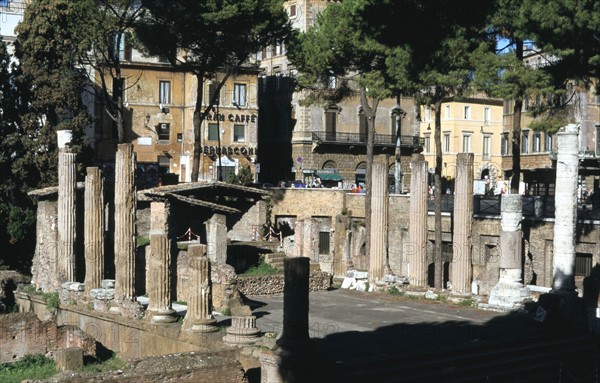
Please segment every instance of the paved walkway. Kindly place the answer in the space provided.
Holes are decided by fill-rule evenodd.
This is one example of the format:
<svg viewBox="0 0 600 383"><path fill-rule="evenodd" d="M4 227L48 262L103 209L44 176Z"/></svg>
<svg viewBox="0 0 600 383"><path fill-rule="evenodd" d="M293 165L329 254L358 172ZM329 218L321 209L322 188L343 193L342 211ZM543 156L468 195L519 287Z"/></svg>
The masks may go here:
<svg viewBox="0 0 600 383"><path fill-rule="evenodd" d="M310 292L309 325L309 334L316 346L324 356L334 362L347 361L372 357L383 354L410 354L462 347L466 345L515 339L534 335L544 330L541 324L522 314L506 314L482 310L429 300L394 296L384 293L366 293L352 290L338 289L329 291ZM257 318L257 323L263 332L282 332L283 295L248 297L248 302Z"/></svg>

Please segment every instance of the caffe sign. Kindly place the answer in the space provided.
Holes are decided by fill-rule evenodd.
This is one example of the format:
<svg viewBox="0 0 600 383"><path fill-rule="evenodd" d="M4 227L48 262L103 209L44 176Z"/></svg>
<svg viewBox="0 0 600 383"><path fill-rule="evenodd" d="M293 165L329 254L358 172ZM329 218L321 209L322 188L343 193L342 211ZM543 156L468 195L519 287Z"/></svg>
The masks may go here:
<svg viewBox="0 0 600 383"><path fill-rule="evenodd" d="M235 123L256 123L257 115L255 114L244 114L230 113L226 115L221 113L213 113L207 115L206 118L207 121L222 121L224 122L227 118L227 121Z"/></svg>
<svg viewBox="0 0 600 383"><path fill-rule="evenodd" d="M203 154L210 155L216 154L218 155L222 154L227 155L236 155L251 156L257 154L257 149L253 147L244 147L246 146L241 147L235 146L236 147L228 146L219 147L211 146L203 146Z"/></svg>

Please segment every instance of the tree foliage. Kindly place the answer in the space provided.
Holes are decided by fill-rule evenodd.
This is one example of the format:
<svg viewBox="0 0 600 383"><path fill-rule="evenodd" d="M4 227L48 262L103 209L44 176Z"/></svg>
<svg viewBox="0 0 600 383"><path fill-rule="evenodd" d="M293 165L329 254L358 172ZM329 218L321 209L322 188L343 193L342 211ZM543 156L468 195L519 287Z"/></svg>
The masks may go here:
<svg viewBox="0 0 600 383"><path fill-rule="evenodd" d="M250 55L273 43L284 39L288 32L287 16L281 0L215 0L199 1L177 0L166 1L158 0L142 0L142 6L148 10L135 30L146 54L167 57L173 66L194 74L198 83L193 121L194 139L194 151L191 177L193 181L198 181L201 149L201 125L216 100L209 100L208 107L203 107L203 86L206 77L216 78L217 71L226 73L218 81L216 96L229 75L247 61Z"/></svg>

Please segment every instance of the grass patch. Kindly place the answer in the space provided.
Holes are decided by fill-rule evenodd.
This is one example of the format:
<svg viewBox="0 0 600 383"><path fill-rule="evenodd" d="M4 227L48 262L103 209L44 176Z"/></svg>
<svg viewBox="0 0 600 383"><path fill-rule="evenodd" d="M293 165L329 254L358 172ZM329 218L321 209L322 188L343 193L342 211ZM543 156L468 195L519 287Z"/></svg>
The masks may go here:
<svg viewBox="0 0 600 383"><path fill-rule="evenodd" d="M172 302L174 303L182 305L187 305L187 302L185 301L174 301L176 302Z"/></svg>
<svg viewBox="0 0 600 383"><path fill-rule="evenodd" d="M225 308L222 312L223 315L226 316L231 316L231 310L228 306L227 308Z"/></svg>
<svg viewBox="0 0 600 383"><path fill-rule="evenodd" d="M476 305L476 301L472 298L467 298L459 302L458 303L459 306L468 307L473 307Z"/></svg>
<svg viewBox="0 0 600 383"><path fill-rule="evenodd" d="M240 275L249 276L268 275L281 273L281 271L275 268L271 265L265 262L262 255L258 264L251 267L242 274Z"/></svg>
<svg viewBox="0 0 600 383"><path fill-rule="evenodd" d="M150 238L147 236L137 236L136 239L136 245L137 247L149 245L150 243Z"/></svg>
<svg viewBox="0 0 600 383"><path fill-rule="evenodd" d="M58 308L59 306L60 301L58 292L53 292L51 293L44 293L43 295L43 299L45 302L48 309L53 310Z"/></svg>
<svg viewBox="0 0 600 383"><path fill-rule="evenodd" d="M83 366L82 368L78 369L78 371L83 372L97 373L110 371L121 370L125 368L126 362L122 360L114 353L109 359L103 361L101 360L96 360Z"/></svg>
<svg viewBox="0 0 600 383"><path fill-rule="evenodd" d="M448 302L448 300L447 296L443 295L439 294L441 295L438 295L437 299L440 303L444 303L444 304Z"/></svg>
<svg viewBox="0 0 600 383"><path fill-rule="evenodd" d="M405 294L405 293L397 288L398 287L393 286L387 290L390 295L397 296L404 296Z"/></svg>
<svg viewBox="0 0 600 383"><path fill-rule="evenodd" d="M0 382L7 383L19 383L25 380L40 380L49 378L57 373L56 366L54 360L48 358L41 354L34 354L32 355L28 355L20 360L13 363L6 363L0 364Z"/></svg>

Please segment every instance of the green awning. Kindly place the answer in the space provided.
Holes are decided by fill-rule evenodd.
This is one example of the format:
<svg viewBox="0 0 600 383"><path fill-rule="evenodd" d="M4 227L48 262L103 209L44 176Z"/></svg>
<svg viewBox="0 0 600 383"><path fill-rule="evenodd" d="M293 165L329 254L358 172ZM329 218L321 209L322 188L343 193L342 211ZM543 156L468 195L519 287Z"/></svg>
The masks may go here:
<svg viewBox="0 0 600 383"><path fill-rule="evenodd" d="M324 181L341 181L344 179L343 178L340 174L336 173L326 172L316 172L316 175Z"/></svg>

